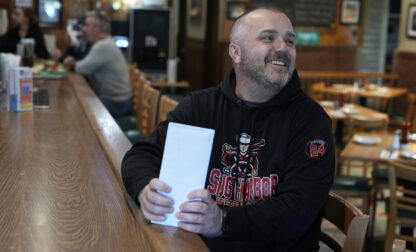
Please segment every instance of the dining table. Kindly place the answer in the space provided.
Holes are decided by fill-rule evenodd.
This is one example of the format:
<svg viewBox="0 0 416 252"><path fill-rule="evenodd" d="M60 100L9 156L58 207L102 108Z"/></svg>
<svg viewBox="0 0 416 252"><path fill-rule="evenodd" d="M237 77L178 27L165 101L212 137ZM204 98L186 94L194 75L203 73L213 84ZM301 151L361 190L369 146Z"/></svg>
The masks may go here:
<svg viewBox="0 0 416 252"><path fill-rule="evenodd" d="M410 134L412 141L410 139L406 148L402 148L392 149L394 134L390 132L359 132L354 135L342 151L340 155L342 160L351 160L366 161L382 163L387 163L388 160L394 160L401 163L413 166L416 166L416 134Z"/></svg>
<svg viewBox="0 0 416 252"><path fill-rule="evenodd" d="M198 251L209 251L198 235L176 228L151 224L143 216L135 201L125 191L121 177L121 162L125 152L133 146L82 76L69 71L64 79L34 79L34 86L49 89L49 108L22 112L0 110L0 225L3 229L0 233L0 251Z"/></svg>
<svg viewBox="0 0 416 252"><path fill-rule="evenodd" d="M387 86L376 84L367 84L365 88L355 86L351 84L333 83L335 84L328 86L317 86L313 91L319 93L336 95L337 96L341 94L352 94L359 97L359 101L360 105L367 106L367 98L375 98L386 99L388 103L386 112L390 113L392 109L391 100L398 97L405 95L409 92L407 88L403 88Z"/></svg>
<svg viewBox="0 0 416 252"><path fill-rule="evenodd" d="M343 138L343 132L344 124L348 122L348 118L360 117L375 118L388 118L388 115L386 113L370 108L360 105L352 103L348 103L341 107L337 103L336 101L319 101L319 103L323 108L331 119L333 124L333 129L335 132L335 138L337 142L342 142Z"/></svg>
<svg viewBox="0 0 416 252"><path fill-rule="evenodd" d="M366 88L362 88L356 87L352 84L344 84L336 83L329 86L321 86L314 89L314 91L319 92L337 95L343 93L353 93L361 97L366 97L383 98L390 99L401 96L407 94L408 90L407 88L403 88L386 86L375 84L368 84Z"/></svg>

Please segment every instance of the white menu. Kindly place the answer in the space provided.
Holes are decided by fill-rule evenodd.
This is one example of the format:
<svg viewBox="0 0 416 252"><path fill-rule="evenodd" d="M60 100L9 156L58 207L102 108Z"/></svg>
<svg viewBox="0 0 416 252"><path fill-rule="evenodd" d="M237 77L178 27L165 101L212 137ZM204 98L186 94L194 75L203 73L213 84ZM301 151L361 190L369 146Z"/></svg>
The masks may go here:
<svg viewBox="0 0 416 252"><path fill-rule="evenodd" d="M188 193L196 189L200 189L204 188L208 168L211 154L215 131L210 129L170 122L168 126L167 135L164 150L159 179L171 187L172 191L167 194L159 192L175 200L174 211L172 214L168 214L166 220L162 222L151 221L154 223L177 227L179 220L174 216L179 209L179 206L184 202L188 201L187 197Z"/></svg>

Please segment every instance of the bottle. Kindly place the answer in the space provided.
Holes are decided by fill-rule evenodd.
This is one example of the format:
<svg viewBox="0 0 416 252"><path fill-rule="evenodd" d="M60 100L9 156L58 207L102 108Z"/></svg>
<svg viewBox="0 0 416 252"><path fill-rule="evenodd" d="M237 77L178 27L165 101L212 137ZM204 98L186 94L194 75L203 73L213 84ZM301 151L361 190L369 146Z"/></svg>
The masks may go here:
<svg viewBox="0 0 416 252"><path fill-rule="evenodd" d="M361 88L363 89L367 89L367 80L366 76L362 75L364 76L361 76Z"/></svg>
<svg viewBox="0 0 416 252"><path fill-rule="evenodd" d="M338 103L339 101L339 106L340 108L344 107L345 103L345 93L340 93L339 95L339 99Z"/></svg>
<svg viewBox="0 0 416 252"><path fill-rule="evenodd" d="M402 125L401 133L400 146L403 149L407 149L408 145L408 136L409 126L409 122L404 122Z"/></svg>
<svg viewBox="0 0 416 252"><path fill-rule="evenodd" d="M394 150L396 150L400 148L400 131L399 129L395 131L393 139L392 148Z"/></svg>

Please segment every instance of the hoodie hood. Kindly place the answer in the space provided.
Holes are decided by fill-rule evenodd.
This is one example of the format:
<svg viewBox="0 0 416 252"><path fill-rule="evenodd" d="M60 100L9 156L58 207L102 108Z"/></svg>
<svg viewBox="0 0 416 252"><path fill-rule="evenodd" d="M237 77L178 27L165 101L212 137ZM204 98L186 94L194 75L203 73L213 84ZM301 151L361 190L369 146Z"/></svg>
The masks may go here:
<svg viewBox="0 0 416 252"><path fill-rule="evenodd" d="M291 78L285 87L276 95L268 101L263 103L258 103L257 109L258 108L273 107L286 105L297 99L300 95L304 94L300 87L300 80L296 69ZM237 96L235 91L236 85L236 78L234 69L231 69L226 75L225 79L220 85L221 90L225 95L229 99L236 103L240 103L241 99Z"/></svg>

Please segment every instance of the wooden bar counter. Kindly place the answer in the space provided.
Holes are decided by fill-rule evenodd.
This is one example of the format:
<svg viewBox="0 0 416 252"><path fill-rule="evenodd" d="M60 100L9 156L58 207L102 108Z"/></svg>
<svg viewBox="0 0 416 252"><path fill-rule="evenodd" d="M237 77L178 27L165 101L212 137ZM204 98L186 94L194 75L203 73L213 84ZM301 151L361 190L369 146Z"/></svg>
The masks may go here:
<svg viewBox="0 0 416 252"><path fill-rule="evenodd" d="M182 230L151 225L145 221L136 205L128 198L121 183L120 164L124 153L132 146L109 114L81 76L69 72L67 80L35 80L35 86L46 86L49 90L50 108L24 112L10 112L0 109L0 228L0 251L192 251L208 251L199 236Z"/></svg>

